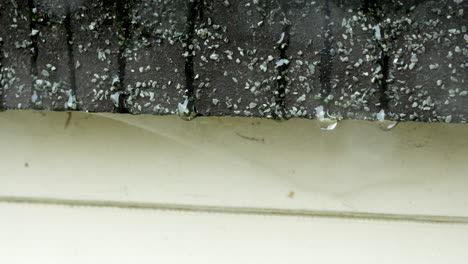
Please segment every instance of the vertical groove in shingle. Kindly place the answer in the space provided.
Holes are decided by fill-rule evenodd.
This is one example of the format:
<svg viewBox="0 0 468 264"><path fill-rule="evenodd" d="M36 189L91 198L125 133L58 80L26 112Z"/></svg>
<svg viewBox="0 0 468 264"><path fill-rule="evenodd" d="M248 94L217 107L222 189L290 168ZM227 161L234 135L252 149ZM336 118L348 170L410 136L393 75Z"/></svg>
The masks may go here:
<svg viewBox="0 0 468 264"><path fill-rule="evenodd" d="M185 100L187 100L186 108L189 112L183 114L189 117L197 115L197 99L195 93L195 89L194 84L195 80L194 61L195 52L193 43L195 31L195 25L197 22L197 20L201 20L203 7L203 0L190 0L186 3L188 4L186 19L186 28L184 45L185 55L185 70L184 68L185 76Z"/></svg>
<svg viewBox="0 0 468 264"><path fill-rule="evenodd" d="M331 90L331 75L333 63L331 52L333 39L333 36L330 24L330 10L329 6L328 1L325 1L324 11L325 21L324 30L323 34L325 37L323 41L324 48L320 52L319 74L319 78L321 86L321 94L326 97L330 94Z"/></svg>
<svg viewBox="0 0 468 264"><path fill-rule="evenodd" d="M37 63L38 53L38 43L37 45L38 38L38 34L34 34L36 27L36 14L37 10L35 7L34 0L28 0L29 21L29 25L31 32L31 42L30 46L31 58L31 67L30 72L32 81L31 86L32 87L30 97L30 103L33 109L41 109L32 101L34 90L34 85L37 79L38 73Z"/></svg>
<svg viewBox="0 0 468 264"><path fill-rule="evenodd" d="M382 110L387 111L388 109L389 100L388 93L388 88L389 66L389 56L387 53L383 53L381 59L379 63L382 69L382 76L383 76L380 82L380 105Z"/></svg>
<svg viewBox="0 0 468 264"><path fill-rule="evenodd" d="M281 1L277 1L277 5L279 6L282 19L280 23L282 26L281 38L277 43L278 54L279 58L279 62L276 66L277 74L276 78L277 82L277 86L274 92L276 107L275 111L273 113L273 118L279 120L286 119L287 115L285 110L286 98L286 91L289 87L289 80L287 75L289 70L290 60L289 62L288 50L290 39L290 22L287 16L288 5Z"/></svg>
<svg viewBox="0 0 468 264"><path fill-rule="evenodd" d="M64 0L63 2L65 7L65 11L66 15L64 21L64 26L66 31L67 37L67 45L68 63L68 67L70 82L70 87L72 95L76 97L76 99L76 101L80 101L80 98L77 98L76 96L77 92L76 81L75 64L73 44L73 33L71 25L71 11L70 4L68 0Z"/></svg>
<svg viewBox="0 0 468 264"><path fill-rule="evenodd" d="M129 35L130 19L129 14L130 2L123 0L115 0L115 4L116 20L118 28L118 32L119 48L117 61L118 63L118 75L119 81L118 86L118 91L120 91L120 95L118 105L115 109L115 112L122 113L130 113L126 104L126 98L127 98L124 85L125 84L126 59L125 55L126 48L128 44Z"/></svg>
<svg viewBox="0 0 468 264"><path fill-rule="evenodd" d="M3 76L3 63L2 65L3 57L3 39L0 35L0 113L2 110L3 112L5 108L4 105L4 93ZM0 21L2 19L1 15L0 17ZM1 5L0 7L1 9Z"/></svg>
<svg viewBox="0 0 468 264"><path fill-rule="evenodd" d="M389 57L388 52L385 48L382 41L374 37L373 39L376 43L379 49L380 53L379 59L377 60L377 64L381 67L382 77L378 82L380 91L379 96L379 105L381 109L387 112L388 108L389 101L387 87L388 87L387 82L389 74ZM361 4L362 10L367 17L375 24L377 25L385 18L383 14L384 10L383 3L379 1L367 0L362 0ZM379 34L383 36L385 33L383 28L379 27Z"/></svg>
<svg viewBox="0 0 468 264"><path fill-rule="evenodd" d="M0 35L0 112L5 110L4 101L4 94L5 92L3 82L4 75L3 68L3 58L4 54L3 45L5 40L4 40L2 35ZM6 18L4 18L2 13L0 13L0 21L6 21ZM8 25L3 23L0 23L0 27L4 27ZM2 9L7 8L1 4L3 3L0 3L0 9Z"/></svg>

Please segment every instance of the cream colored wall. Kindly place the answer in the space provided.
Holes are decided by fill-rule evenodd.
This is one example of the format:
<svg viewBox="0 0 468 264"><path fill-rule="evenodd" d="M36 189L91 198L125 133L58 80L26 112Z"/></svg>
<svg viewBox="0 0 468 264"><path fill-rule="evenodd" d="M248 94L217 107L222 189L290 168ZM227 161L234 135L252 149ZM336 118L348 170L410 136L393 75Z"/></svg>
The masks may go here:
<svg viewBox="0 0 468 264"><path fill-rule="evenodd" d="M350 256L364 263L429 263L461 263L468 258L468 188L468 125L401 123L388 132L379 127L383 124L360 121L341 121L334 131L322 131L316 121L298 120L279 122L269 120L234 118L198 118L190 122L171 117L73 113L67 126L68 113L12 111L0 113L0 234L0 244L9 263L27 263L20 255L28 253L47 263L61 263L60 257L81 263L82 258L72 258L82 252L97 256L99 263L110 260L113 253L121 263L129 263L133 254L150 262L160 258L177 263L192 256L212 262L219 262L219 254L233 260L255 263L268 253L268 263L296 260L316 260L322 263L342 263ZM136 211L121 207L142 207Z"/></svg>
<svg viewBox="0 0 468 264"><path fill-rule="evenodd" d="M150 210L138 210L107 208L71 207L19 204L0 204L0 211L4 215L0 219L0 263L70 264L109 263L115 264L194 263L230 263L255 264L314 263L327 264L348 263L371 264L429 264L436 263L465 264L468 257L468 227L459 225L336 219L316 218L202 213Z"/></svg>
<svg viewBox="0 0 468 264"><path fill-rule="evenodd" d="M468 125L402 123L390 131L383 131L375 124L367 122L341 122L334 131L321 131L315 121L297 120L278 122L268 120L233 118L199 118L189 122L173 117L115 115L94 115L74 112L66 129L67 113L13 112L0 113L1 134L0 139L0 164L2 169L0 196L18 196L181 204L317 210L352 211L380 213L437 215L468 217Z"/></svg>

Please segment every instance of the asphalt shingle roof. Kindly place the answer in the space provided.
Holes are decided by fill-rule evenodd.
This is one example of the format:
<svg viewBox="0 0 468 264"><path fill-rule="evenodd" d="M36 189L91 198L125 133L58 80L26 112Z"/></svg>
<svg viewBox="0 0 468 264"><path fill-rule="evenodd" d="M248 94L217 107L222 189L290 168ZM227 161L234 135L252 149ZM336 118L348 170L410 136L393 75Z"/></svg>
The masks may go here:
<svg viewBox="0 0 468 264"><path fill-rule="evenodd" d="M0 109L37 109L65 111L113 112L139 114L179 114L190 118L197 115L222 115L253 116L282 119L295 117L316 118L318 107L322 107L329 117L340 119L376 119L378 113L385 113L387 119L421 121L466 122L468 118L468 98L467 71L468 63L467 0L352 1L220 0L109 0L103 1L81 0L0 0Z"/></svg>

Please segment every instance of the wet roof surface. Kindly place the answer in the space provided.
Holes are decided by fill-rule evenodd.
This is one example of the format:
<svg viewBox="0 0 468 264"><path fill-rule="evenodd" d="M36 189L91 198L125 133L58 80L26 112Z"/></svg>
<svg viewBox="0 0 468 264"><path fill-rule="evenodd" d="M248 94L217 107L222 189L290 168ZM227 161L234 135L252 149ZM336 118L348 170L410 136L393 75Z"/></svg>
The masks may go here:
<svg viewBox="0 0 468 264"><path fill-rule="evenodd" d="M0 0L0 109L37 109L64 111L110 112L140 114L179 114L190 118L197 115L222 115L251 116L284 119L295 117L316 118L321 108L329 117L339 119L377 119L377 113L385 113L385 119L422 121L465 122L468 118L468 63L467 0L426 1L420 0L397 1L255 0L223 1L203 0L112 0L101 1L81 0Z"/></svg>

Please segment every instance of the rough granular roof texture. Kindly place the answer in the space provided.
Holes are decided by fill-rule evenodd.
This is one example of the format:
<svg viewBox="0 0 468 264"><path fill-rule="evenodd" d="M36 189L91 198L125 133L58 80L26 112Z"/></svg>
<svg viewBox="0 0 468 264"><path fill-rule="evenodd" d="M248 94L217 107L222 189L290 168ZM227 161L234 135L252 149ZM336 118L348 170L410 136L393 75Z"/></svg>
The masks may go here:
<svg viewBox="0 0 468 264"><path fill-rule="evenodd" d="M323 109L328 117L335 119L377 119L377 113L385 113L386 119L432 122L436 121L465 123L468 118L468 37L467 0L395 0L391 1L343 0L132 0L0 0L0 110L21 109L130 113L135 114L178 114L186 117L220 115L251 116L281 119L296 117L316 118L316 108Z"/></svg>

